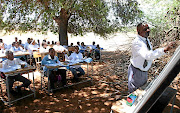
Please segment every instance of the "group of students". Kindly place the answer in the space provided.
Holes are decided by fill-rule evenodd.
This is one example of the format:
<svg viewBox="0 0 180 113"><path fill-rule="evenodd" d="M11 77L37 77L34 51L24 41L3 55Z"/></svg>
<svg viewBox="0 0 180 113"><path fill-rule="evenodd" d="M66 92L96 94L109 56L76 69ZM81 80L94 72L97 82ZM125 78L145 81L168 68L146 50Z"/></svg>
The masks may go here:
<svg viewBox="0 0 180 113"><path fill-rule="evenodd" d="M84 42L81 42L81 45L79 41L78 40L77 45L78 46L80 51L83 55L84 56L88 57L95 58L95 60L99 60L100 58L100 51L101 49L98 43L97 46L93 40L92 45L85 45Z"/></svg>
<svg viewBox="0 0 180 113"><path fill-rule="evenodd" d="M9 90L12 95L17 95L21 94L21 87L28 87L31 83L31 81L24 77L19 74L18 74L14 76L10 76L6 79L8 79L9 86ZM7 50L5 53L7 59L2 62L2 68L5 69L13 68L13 67L18 65L25 64L25 66L29 66L27 65L29 64L23 61L18 58L14 58L13 52L11 50ZM56 81L56 76L59 75L60 75L62 79L61 81L63 86L66 86L66 69L60 69L57 68L53 69L49 69L50 87L51 89L55 89L54 84ZM53 64L57 63L61 64L61 63L56 55L55 57L55 49L53 48L49 48L48 56L47 54L42 60L42 65ZM74 77L73 80L77 82L79 81L79 77L85 74L84 70L82 69L80 65L76 65L74 66L70 66L70 69L69 69L72 73ZM83 57L82 53L79 52L79 47L77 46L75 46L75 50L67 59L72 62L75 62L79 60L83 59ZM24 83L23 84L19 86L15 87L15 89L12 88L15 81L19 81ZM45 75L46 77L47 75L47 71L48 69L44 66L43 70ZM5 78L3 73L1 71L1 78Z"/></svg>
<svg viewBox="0 0 180 113"><path fill-rule="evenodd" d="M51 44L45 40L44 39L40 45L40 40L37 40L37 42L31 38L28 38L26 43L22 45L22 41L15 37L15 41L10 45L6 45L3 41L4 40L0 39L0 49L1 53L0 54L2 53L6 55L6 60L2 60L1 62L2 64L2 68L7 69L5 68L10 68L17 65L24 63L25 63L27 67L30 64L26 61L18 58L14 58L13 54L14 52L23 51L28 51L32 56L34 51L44 52L48 53L42 60L42 65L52 64L57 63L62 63L58 60L60 59L56 56L55 57L55 52L60 53L65 53L65 59L68 61L75 62L76 60L80 60L89 57L91 57L91 54L95 52L96 56L100 57L100 49L99 45L95 45L95 42L91 43L93 44L89 46L84 45L84 42L81 42L81 46L79 41L76 46L73 46L73 44L70 45L70 47L74 47L75 49L72 53L68 54L68 48L65 48L68 46L62 46L59 41L57 42L52 42L52 44ZM8 80L10 93L16 95L17 93L21 93L21 87L28 87L31 83L32 82L19 74L14 76L8 77ZM60 69L57 68L53 69L49 69L50 87L52 89L54 89L54 83L55 83L57 79L56 78L57 75L61 75L62 80L62 85L65 86L66 86L66 69ZM75 65L77 66L71 66L69 69L72 73L74 77L73 80L77 82L79 81L79 77L85 74L84 70L82 69L80 65ZM23 82L23 84L15 88L15 90L12 88L14 81L18 81ZM44 66L43 72L44 70L45 75L47 75L47 68ZM4 73L1 73L1 78L3 74Z"/></svg>
<svg viewBox="0 0 180 113"><path fill-rule="evenodd" d="M66 86L66 69L60 69L57 68L53 69L49 69L50 86L51 89L54 89L54 84L56 81L56 77L57 75L61 75L62 81L62 85L65 86ZM54 48L50 48L49 50L49 54L44 57L42 61L42 65L54 64L58 63L61 64L61 62L60 62L58 57L56 56L55 55L55 50ZM71 71L74 77L73 80L77 82L79 81L79 77L85 74L84 70L81 67L81 65L76 65L74 66L70 66L69 70ZM79 61L77 60L82 60L83 58L82 52L81 54L79 51L79 50L78 46L75 46L75 51L68 57L67 58L69 61L74 62ZM47 76L47 70L48 70L45 66L43 69L46 76Z"/></svg>
<svg viewBox="0 0 180 113"><path fill-rule="evenodd" d="M54 48L58 50L63 48L59 47L60 44L60 42L57 42L52 44L51 45L49 41L43 40L41 44L40 45L40 41L38 39L37 42L32 38L28 38L26 42L25 41L24 45L20 39L19 41L17 37L15 37L15 41L13 42L11 42L13 43L9 45L3 42L3 39L0 39L0 53L5 53L6 50L9 50L13 52L24 51L29 51L32 55L33 51L34 51L38 50L44 52L46 50L47 52L49 48L47 47L51 46L55 46L52 48ZM56 46L58 46L58 47L54 47Z"/></svg>
<svg viewBox="0 0 180 113"><path fill-rule="evenodd" d="M39 40L37 40L37 42L32 38L28 38L26 42L24 43L16 37L13 43L9 45L3 42L3 39L0 39L0 54L4 54L6 50L11 50L12 52L16 52L23 51L21 52L27 51L31 54L33 54L34 51L38 51L42 53L43 52L48 52L49 48L52 47L54 48L57 53L63 53L63 52L69 56L72 52L69 52L68 54L68 47L74 47L73 43L72 43L68 46L61 46L60 41L54 42L53 40L51 44L50 41L43 40L41 44ZM95 45L95 43L93 40L92 45L85 45L84 42L81 42L81 45L79 41L78 41L76 46L78 46L80 51L83 55L84 56L90 57L94 57L97 60L101 59L100 58L100 49L99 44Z"/></svg>

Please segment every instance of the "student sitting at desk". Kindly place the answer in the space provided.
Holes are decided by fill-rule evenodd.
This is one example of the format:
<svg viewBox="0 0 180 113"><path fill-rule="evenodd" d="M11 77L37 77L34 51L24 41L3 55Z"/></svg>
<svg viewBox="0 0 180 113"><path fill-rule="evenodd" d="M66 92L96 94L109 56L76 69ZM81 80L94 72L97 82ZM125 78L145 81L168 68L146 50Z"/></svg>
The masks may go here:
<svg viewBox="0 0 180 113"><path fill-rule="evenodd" d="M70 69L71 73L72 72L74 76L74 80L77 81L79 81L78 77L79 78L81 76L85 74L84 70L82 69L80 65L75 65L77 66L71 66ZM76 62L76 61L84 59L83 58L82 52L81 54L79 51L79 47L77 46L75 46L75 52L74 52L70 55L68 59L72 62ZM79 73L76 72L79 71Z"/></svg>
<svg viewBox="0 0 180 113"><path fill-rule="evenodd" d="M66 48L61 45L60 46L60 41L59 41L55 43L57 44L52 47L56 50L55 51L59 53L66 52L68 51Z"/></svg>
<svg viewBox="0 0 180 113"><path fill-rule="evenodd" d="M30 54L33 54L34 51L38 51L40 47L39 46L35 41L34 39L28 47L28 52L29 50Z"/></svg>
<svg viewBox="0 0 180 113"><path fill-rule="evenodd" d="M44 53L48 52L50 47L45 43L43 42L41 45L40 49L40 53Z"/></svg>
<svg viewBox="0 0 180 113"><path fill-rule="evenodd" d="M24 50L21 46L20 47L18 43L13 42L12 46L13 45L14 45L11 49L11 51L15 52L24 51Z"/></svg>
<svg viewBox="0 0 180 113"><path fill-rule="evenodd" d="M65 55L68 51L64 46L60 45L60 41L59 40L56 44L56 45L53 46L53 47L57 53L57 55L60 61L64 61L66 59L64 57Z"/></svg>
<svg viewBox="0 0 180 113"><path fill-rule="evenodd" d="M64 87L66 84L66 71L65 69L61 69L55 68L53 69L49 69L49 74L50 84L50 88L52 89L56 89L54 88L54 84L56 81L55 79L57 75L61 75L62 79L62 83ZM43 58L42 63L42 65L53 64L60 63L60 62L57 56L55 56L55 50L52 48L50 48L49 51L49 55L47 55ZM45 66L44 69L43 69L46 76L47 76L47 69Z"/></svg>
<svg viewBox="0 0 180 113"><path fill-rule="evenodd" d="M24 45L25 50L27 51L31 42L31 40L32 39L28 38L26 43Z"/></svg>
<svg viewBox="0 0 180 113"><path fill-rule="evenodd" d="M86 46L83 41L82 43L81 41L81 45L79 47L80 52L84 55L84 53L87 47Z"/></svg>
<svg viewBox="0 0 180 113"><path fill-rule="evenodd" d="M31 83L32 82L19 74L18 74L14 76L9 76L8 79L9 86L9 90L12 95L15 95L19 93L21 94L21 87L28 87ZM5 69L13 68L15 66L23 64L28 65L26 64L28 63L24 62L18 58L14 58L13 53L12 51L6 51L5 56L6 54L7 60L3 61L2 64L2 68ZM15 89L17 90L15 92L12 87L13 87L13 83L16 81L24 82L23 83L23 84L19 86L18 85Z"/></svg>

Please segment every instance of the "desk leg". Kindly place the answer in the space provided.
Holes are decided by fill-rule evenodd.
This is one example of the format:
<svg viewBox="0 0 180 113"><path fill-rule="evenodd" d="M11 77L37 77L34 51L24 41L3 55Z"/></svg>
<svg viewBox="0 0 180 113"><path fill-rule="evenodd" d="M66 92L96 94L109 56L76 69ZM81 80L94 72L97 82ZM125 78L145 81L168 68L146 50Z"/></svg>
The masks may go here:
<svg viewBox="0 0 180 113"><path fill-rule="evenodd" d="M50 86L49 73L49 69L47 70L48 80L48 96L50 93Z"/></svg>
<svg viewBox="0 0 180 113"><path fill-rule="evenodd" d="M91 62L92 70L92 77L93 75L93 61Z"/></svg>
<svg viewBox="0 0 180 113"><path fill-rule="evenodd" d="M32 72L33 74L33 88L34 94L34 98L36 98L35 89L34 76L34 72Z"/></svg>
<svg viewBox="0 0 180 113"><path fill-rule="evenodd" d="M10 93L9 89L8 76L6 76L6 87L8 98L8 104L10 108L11 104Z"/></svg>
<svg viewBox="0 0 180 113"><path fill-rule="evenodd" d="M32 55L30 53L30 65L32 65Z"/></svg>
<svg viewBox="0 0 180 113"><path fill-rule="evenodd" d="M40 72L41 75L41 90L43 90L43 86L42 85L43 85L42 81L43 83L42 79L44 79L42 77L44 76L44 72L43 71L43 76Z"/></svg>
<svg viewBox="0 0 180 113"><path fill-rule="evenodd" d="M87 64L87 74L89 77L89 69L88 71L89 66L88 68L88 62Z"/></svg>

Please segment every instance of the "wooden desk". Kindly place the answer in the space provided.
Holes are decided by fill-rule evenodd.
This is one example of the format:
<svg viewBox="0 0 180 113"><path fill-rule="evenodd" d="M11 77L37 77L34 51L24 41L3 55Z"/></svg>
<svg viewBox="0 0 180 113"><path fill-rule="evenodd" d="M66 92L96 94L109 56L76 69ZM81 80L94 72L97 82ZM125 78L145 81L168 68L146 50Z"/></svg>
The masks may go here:
<svg viewBox="0 0 180 113"><path fill-rule="evenodd" d="M10 106L11 106L12 103L17 101L23 99L32 95L34 95L35 98L35 90L34 77L34 73L33 74L33 90L29 89L33 92L32 93L21 97L14 100L11 100L10 95L9 89L8 78L10 76L15 76L13 75L28 73L29 75L30 72L34 72L34 70L36 69L33 67L24 67L26 68L21 69L23 68L19 69L10 71L3 70L2 67L0 70L2 73L3 71L6 77L5 81L6 87L6 88L8 99L5 100L4 97L0 97L2 101Z"/></svg>
<svg viewBox="0 0 180 113"><path fill-rule="evenodd" d="M30 55L30 53L28 52L14 52L14 56L16 57L21 56ZM4 54L0 54L0 58L6 58L5 52Z"/></svg>

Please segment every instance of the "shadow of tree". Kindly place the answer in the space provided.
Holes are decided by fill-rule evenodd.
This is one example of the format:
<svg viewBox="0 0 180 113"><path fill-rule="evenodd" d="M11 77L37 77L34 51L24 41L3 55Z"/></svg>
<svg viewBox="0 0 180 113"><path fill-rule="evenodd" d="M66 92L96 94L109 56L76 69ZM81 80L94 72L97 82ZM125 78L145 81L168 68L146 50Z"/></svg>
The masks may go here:
<svg viewBox="0 0 180 113"><path fill-rule="evenodd" d="M6 106L1 102L0 103L0 112L48 112L75 113L109 113L111 109L112 103L119 99L125 98L123 97L127 95L127 71L129 63L130 55L131 54L127 51L118 51L114 52L103 52L102 55L102 63L97 62L93 64L93 75L91 76L93 79L93 85L89 82L87 82L67 88L62 89L57 91L52 95L48 96L45 92L40 90L40 80L38 77L35 81L37 82L35 83L36 89L36 98L31 97L21 100L17 102L10 108ZM179 96L179 92L180 94L179 90L177 96L178 98L175 103L174 111L178 113L179 109ZM169 110L170 106L166 108Z"/></svg>

